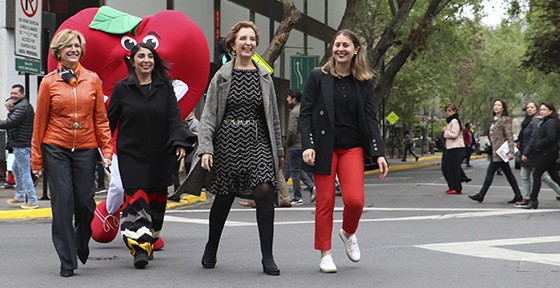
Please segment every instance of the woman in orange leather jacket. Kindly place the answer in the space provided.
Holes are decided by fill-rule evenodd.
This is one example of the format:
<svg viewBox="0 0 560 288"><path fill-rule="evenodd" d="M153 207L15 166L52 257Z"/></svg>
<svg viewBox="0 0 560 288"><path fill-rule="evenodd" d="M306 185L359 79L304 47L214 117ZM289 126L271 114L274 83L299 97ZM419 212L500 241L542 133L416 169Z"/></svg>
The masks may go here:
<svg viewBox="0 0 560 288"><path fill-rule="evenodd" d="M61 31L54 37L50 47L52 56L59 62L57 70L50 73L43 78L39 88L32 143L31 168L36 175L41 175L44 171L48 176L53 217L52 224L52 239L61 262L60 275L64 277L72 276L77 268L77 257L85 265L89 255L88 244L92 233L90 224L93 219L96 206L94 199L94 170L96 162L101 158L98 147L103 155L102 163L106 167L111 166L112 149L111 134L105 108L101 82L97 74L82 67L79 62L83 57L85 40L83 35L77 31L66 29Z"/></svg>

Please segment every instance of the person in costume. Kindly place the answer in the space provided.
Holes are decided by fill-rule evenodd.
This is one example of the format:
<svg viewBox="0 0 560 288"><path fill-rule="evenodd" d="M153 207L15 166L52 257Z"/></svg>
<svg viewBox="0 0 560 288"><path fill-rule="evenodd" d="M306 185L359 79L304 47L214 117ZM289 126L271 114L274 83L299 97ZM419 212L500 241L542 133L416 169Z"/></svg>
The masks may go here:
<svg viewBox="0 0 560 288"><path fill-rule="evenodd" d="M34 173L39 176L45 171L48 176L51 194L52 220L52 239L61 262L60 275L64 277L72 276L77 268L77 256L84 265L89 257L88 243L92 233L90 224L93 218L96 205L94 199L94 171L100 148L103 155L103 164L105 168L111 165L112 150L111 137L100 80L97 74L81 66L80 62L85 52L85 40L83 35L77 31L66 29L59 32L51 41L51 56L58 61L58 68L43 78L39 88L32 141L31 167Z"/></svg>
<svg viewBox="0 0 560 288"><path fill-rule="evenodd" d="M196 140L196 136L183 127L180 116L180 111L168 72L167 62L160 57L151 44L139 43L131 50L128 76L115 84L107 112L112 133L118 128L118 133L116 142L120 174L125 194L125 201L123 205L121 223L121 232L125 243L134 257L133 263L136 268L144 268L152 254L152 246L158 239L163 223L167 199L167 186L172 184L172 161L179 161L192 149L192 145Z"/></svg>

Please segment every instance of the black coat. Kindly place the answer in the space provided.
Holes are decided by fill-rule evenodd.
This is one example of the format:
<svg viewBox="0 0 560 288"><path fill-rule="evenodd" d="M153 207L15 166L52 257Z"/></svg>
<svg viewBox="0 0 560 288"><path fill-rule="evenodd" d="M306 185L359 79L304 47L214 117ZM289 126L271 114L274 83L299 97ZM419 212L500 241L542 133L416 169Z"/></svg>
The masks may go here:
<svg viewBox="0 0 560 288"><path fill-rule="evenodd" d="M331 175L332 154L334 149L334 95L334 75L322 73L321 69L315 69L310 72L304 91L302 101L300 113L300 123L302 139L302 150L310 149L314 149L316 154L314 166L309 166L302 162L302 168L307 171L320 174ZM366 81L362 82L355 80L356 91L360 94L359 101L361 101L359 106L364 108L356 111L358 119L359 131L361 137L362 147L366 156L372 157L376 162L376 158L383 155L383 145L380 136L377 117L374 105L373 85L371 81Z"/></svg>
<svg viewBox="0 0 560 288"><path fill-rule="evenodd" d="M537 136L537 141L535 147L537 153L542 153L557 152L558 148L557 146L559 135L559 128L557 122L554 118L547 116L543 120L539 128Z"/></svg>
<svg viewBox="0 0 560 288"><path fill-rule="evenodd" d="M0 122L0 129L8 129L8 139L7 145L12 148L16 147L20 148L31 147L31 141L33 132L34 112L33 108L25 98L22 98L14 103L14 107L9 112L6 120Z"/></svg>
<svg viewBox="0 0 560 288"><path fill-rule="evenodd" d="M518 137L518 139L521 139L520 146L521 155L527 157L527 160L520 163L521 166L530 167L535 167L537 159L535 152L534 154L535 146L537 139L537 135L540 124L542 120L541 118L533 118L532 123L530 123L524 128L520 132L521 137ZM537 117L536 115L532 117Z"/></svg>
<svg viewBox="0 0 560 288"><path fill-rule="evenodd" d="M196 142L196 136L183 127L180 115L180 109L172 86L154 78L149 96L145 96L137 85L125 85L122 81L116 82L109 104L107 113L111 130L114 133L118 123L118 131L116 149L122 182L125 189L132 189L160 187L166 187L172 184L172 161L176 161L175 148L183 146L188 154L192 149L192 143Z"/></svg>

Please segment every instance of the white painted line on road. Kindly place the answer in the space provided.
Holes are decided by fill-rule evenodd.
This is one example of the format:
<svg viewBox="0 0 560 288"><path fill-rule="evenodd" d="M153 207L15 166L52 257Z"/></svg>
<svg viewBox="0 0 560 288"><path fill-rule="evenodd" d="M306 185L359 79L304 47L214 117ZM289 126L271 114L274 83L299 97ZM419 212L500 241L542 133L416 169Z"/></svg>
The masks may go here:
<svg viewBox="0 0 560 288"><path fill-rule="evenodd" d="M520 251L496 247L498 246L521 245L545 243L560 242L560 236L549 236L545 237L539 237L504 239L476 241L458 242L442 243L438 244L416 245L414 247L435 251L483 258L516 261L524 261L550 265L560 266L560 254L542 254Z"/></svg>
<svg viewBox="0 0 560 288"><path fill-rule="evenodd" d="M560 209L543 209L537 210L515 209L496 209L484 211L459 213L443 214L414 216L385 218L361 218L360 222L380 222L403 221L441 220L455 219L476 218L508 215L521 214L548 213L560 212ZM208 220L193 219L177 217L169 215L165 217L165 221L201 224L208 225ZM276 221L274 225L290 225L313 224L315 220L308 220L304 221L286 221L284 222ZM234 227L247 226L253 226L257 224L254 222L249 222L227 221L226 226ZM375 211L412 211L410 208L364 208L364 210ZM446 210L437 210L422 208L417 208L413 211L444 211ZM335 223L339 223L343 220L334 220ZM339 208L337 209L339 212L343 210ZM309 208L298 208L301 209L311 209ZM249 210L247 209L238 209L241 210ZM210 211L203 211L207 213Z"/></svg>
<svg viewBox="0 0 560 288"><path fill-rule="evenodd" d="M544 209L530 210L514 208L503 209L491 208L395 208L373 207L364 207L363 210L366 211L515 211L512 213L537 213L560 212L560 209ZM291 207L293 208L280 208L275 210L275 213L287 213L295 211L305 211L314 212L316 208L312 207L301 207L297 208ZM209 213L211 209L191 209L187 210L167 210L165 214L188 213ZM230 210L233 212L247 212L256 213L256 209L238 208L240 209L235 208ZM343 212L343 207L335 207L334 212Z"/></svg>

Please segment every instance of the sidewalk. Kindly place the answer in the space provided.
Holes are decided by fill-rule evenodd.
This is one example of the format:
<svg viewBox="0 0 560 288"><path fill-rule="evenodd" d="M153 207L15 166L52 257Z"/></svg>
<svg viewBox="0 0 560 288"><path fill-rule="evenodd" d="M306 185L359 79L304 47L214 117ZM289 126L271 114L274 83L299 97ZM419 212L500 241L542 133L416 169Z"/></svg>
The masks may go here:
<svg viewBox="0 0 560 288"><path fill-rule="evenodd" d="M13 198L15 194L15 189L3 189L5 183L0 183L0 220L15 219L40 218L47 218L52 216L49 200L38 200L39 208L35 209L21 209L20 205L10 204L6 200ZM416 162L414 158L408 158L406 162L402 162L400 158L387 158L389 165L389 172L392 171L440 165L442 156L440 152L435 154L426 154ZM202 201L207 201L206 195L203 191L202 196L184 195L180 202L168 202L167 209L171 209ZM43 182L41 178L36 187L37 197L40 199L43 194ZM106 200L107 192L95 194L95 202ZM471 159L478 159L486 157L485 155L473 155ZM366 175L378 173L378 170L364 172ZM181 173L180 177L184 180L185 174ZM292 184L290 179L287 184ZM172 188L168 189L171 193Z"/></svg>

